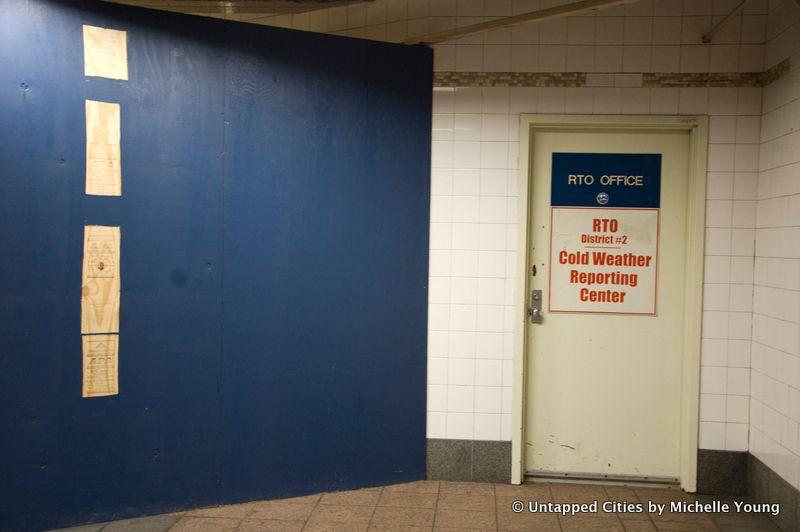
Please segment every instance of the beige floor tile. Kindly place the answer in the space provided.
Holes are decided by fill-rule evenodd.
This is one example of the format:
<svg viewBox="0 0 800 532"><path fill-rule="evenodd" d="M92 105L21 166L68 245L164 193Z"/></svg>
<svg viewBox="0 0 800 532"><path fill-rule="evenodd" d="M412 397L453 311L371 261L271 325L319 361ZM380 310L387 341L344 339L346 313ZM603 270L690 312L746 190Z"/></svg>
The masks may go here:
<svg viewBox="0 0 800 532"><path fill-rule="evenodd" d="M529 512L530 502L536 502L547 503L552 501L542 501L538 499L531 499L523 497L518 498L516 497L496 497L496 510L498 515L509 514L514 514L512 506L515 503L522 502L524 506L524 513L541 514L545 514L548 512Z"/></svg>
<svg viewBox="0 0 800 532"><path fill-rule="evenodd" d="M636 488L634 491L642 502L652 501L662 503L672 501L690 501L695 500L693 496L678 489L660 488Z"/></svg>
<svg viewBox="0 0 800 532"><path fill-rule="evenodd" d="M480 511L495 511L495 497L491 495L470 495L462 494L440 493L437 508L446 509Z"/></svg>
<svg viewBox="0 0 800 532"><path fill-rule="evenodd" d="M496 497L511 497L515 500L524 500L551 501L552 497L548 484L542 483L530 483L532 484L512 485L496 485Z"/></svg>
<svg viewBox="0 0 800 532"><path fill-rule="evenodd" d="M523 496L517 497L501 497L499 496L495 498L496 510L498 516L506 514L516 514L512 508L512 504L517 502L521 502L525 505L526 511L529 499Z"/></svg>
<svg viewBox="0 0 800 532"><path fill-rule="evenodd" d="M369 523L375 508L372 506L331 505L318 505L314 510L309 518L309 523L321 524L324 523L353 523L357 524L361 523L365 524Z"/></svg>
<svg viewBox="0 0 800 532"><path fill-rule="evenodd" d="M605 486L605 490L608 498L610 500L621 502L629 502L636 503L641 502L638 497L634 489L622 486Z"/></svg>
<svg viewBox="0 0 800 532"><path fill-rule="evenodd" d="M649 520L623 520L623 525L626 532L656 532L657 530L654 524Z"/></svg>
<svg viewBox="0 0 800 532"><path fill-rule="evenodd" d="M280 499L275 499L287 503L293 503L302 504L317 503L320 499L323 494L320 493L303 496Z"/></svg>
<svg viewBox="0 0 800 532"><path fill-rule="evenodd" d="M499 529L495 528L467 528L469 529L450 527L434 527L432 532L458 532L462 530L469 530L469 532L495 532Z"/></svg>
<svg viewBox="0 0 800 532"><path fill-rule="evenodd" d="M190 510L186 512L186 516L199 517L216 517L239 518L243 518L252 513L254 508L252 504L248 503L246 504L238 504L213 507Z"/></svg>
<svg viewBox="0 0 800 532"><path fill-rule="evenodd" d="M641 513L616 513L617 518L624 522L631 521L651 521L648 513L645 512Z"/></svg>
<svg viewBox="0 0 800 532"><path fill-rule="evenodd" d="M729 513L713 514L712 518L718 525L729 525L743 527L748 527L754 530L775 530L776 526L770 520L767 514L758 514L738 513L734 511ZM734 508L732 502L730 507Z"/></svg>
<svg viewBox="0 0 800 532"><path fill-rule="evenodd" d="M253 510L247 517L251 519L260 519L281 520L294 521L307 519L314 509L316 505L312 503L301 504L282 500L274 501L260 501L255 503L251 503Z"/></svg>
<svg viewBox="0 0 800 532"><path fill-rule="evenodd" d="M642 507L644 511L640 512L635 511L635 507L628 507L628 511L623 511L609 512L607 513L616 515L619 519L640 520L648 520L649 516L646 511L646 507ZM636 503L629 502L626 504L640 504ZM618 511L622 509L621 507L617 507ZM601 504L599 508L602 509L602 502ZM611 508L612 511L615 508Z"/></svg>
<svg viewBox="0 0 800 532"><path fill-rule="evenodd" d="M370 532L432 532L433 528L429 526L417 526L395 525L377 525L371 524L368 530Z"/></svg>
<svg viewBox="0 0 800 532"><path fill-rule="evenodd" d="M503 485L495 485L495 495L498 497L510 497L517 498L521 496L525 496L528 491L524 485L501 484ZM550 498L549 489L546 494L548 499Z"/></svg>
<svg viewBox="0 0 800 532"><path fill-rule="evenodd" d="M478 529L491 530L497 528L497 520L495 512L486 512L463 510L456 510L439 508L436 512L434 527L459 528L465 530L471 530Z"/></svg>
<svg viewBox="0 0 800 532"><path fill-rule="evenodd" d="M703 523L681 522L665 522L661 523L655 523L656 529L660 532L719 532L720 530L718 526L712 522Z"/></svg>
<svg viewBox="0 0 800 532"><path fill-rule="evenodd" d="M708 514L686 513L682 513L665 511L662 515L650 514L650 517L654 523L680 522L695 523L702 524L712 522L712 518Z"/></svg>
<svg viewBox="0 0 800 532"><path fill-rule="evenodd" d="M557 516L552 514L513 513L510 509L508 512L498 512L497 517L497 522L499 530L535 532L545 532L559 531L560 528Z"/></svg>
<svg viewBox="0 0 800 532"><path fill-rule="evenodd" d="M479 495L495 495L495 485L488 483L466 482L440 481L439 494L442 494Z"/></svg>
<svg viewBox="0 0 800 532"><path fill-rule="evenodd" d="M244 519L236 532L300 532L305 524L305 520L291 521L268 519Z"/></svg>
<svg viewBox="0 0 800 532"><path fill-rule="evenodd" d="M320 522L309 522L303 530L303 532L365 532L369 529L367 523L342 523Z"/></svg>
<svg viewBox="0 0 800 532"><path fill-rule="evenodd" d="M440 482L438 481L420 480L420 481L390 485L383 488L384 493L403 492L428 493L439 493Z"/></svg>
<svg viewBox="0 0 800 532"><path fill-rule="evenodd" d="M170 529L170 532L234 532L241 521L239 519L204 517L187 517L180 518L177 524Z"/></svg>
<svg viewBox="0 0 800 532"><path fill-rule="evenodd" d="M173 527L181 518L167 515L155 515L116 521L107 523L102 529L103 531L114 532L165 532Z"/></svg>
<svg viewBox="0 0 800 532"><path fill-rule="evenodd" d="M581 516L559 516L559 523L563 532L624 532L624 528L621 522L614 516L608 517L579 515Z"/></svg>
<svg viewBox="0 0 800 532"><path fill-rule="evenodd" d="M434 509L387 507L377 506L371 520L371 526L397 525L421 527L432 527L434 523Z"/></svg>
<svg viewBox="0 0 800 532"><path fill-rule="evenodd" d="M80 527L64 531L119 530L123 532L145 530L164 531L174 524L171 530L178 532L297 532L301 530L325 531L419 532L473 530L489 530L539 532L559 532L603 530L634 532L718 532L721 525L731 530L761 529L772 524L762 516L727 514L670 513L669 502L679 500L725 500L725 497L697 497L675 489L536 482L521 485L436 481L419 481L391 486L318 494L308 496L198 509ZM632 512L605 513L601 510L597 515L562 516L538 513L514 513L510 507L513 501L550 501L555 494L555 502L585 502L609 500L619 502L639 502L645 505L650 501L668 504L668 510L662 516Z"/></svg>
<svg viewBox="0 0 800 532"><path fill-rule="evenodd" d="M586 485L566 483L551 483L550 488L554 501L558 501L578 503L589 503L595 501L604 501L609 499L603 486L597 485Z"/></svg>
<svg viewBox="0 0 800 532"><path fill-rule="evenodd" d="M369 488L356 490L327 493L323 494L320 500L320 504L342 504L346 505L371 506L376 505L383 489L379 488Z"/></svg>
<svg viewBox="0 0 800 532"><path fill-rule="evenodd" d="M618 521L620 520L615 513L603 513L605 512L591 513L585 512L583 513L577 513L573 515L567 514L568 515L557 514L560 521L564 521L586 519L590 519L608 521Z"/></svg>
<svg viewBox="0 0 800 532"><path fill-rule="evenodd" d="M403 507L414 508L435 508L438 497L436 493L414 492L390 492L384 491L380 496L377 505L380 506Z"/></svg>

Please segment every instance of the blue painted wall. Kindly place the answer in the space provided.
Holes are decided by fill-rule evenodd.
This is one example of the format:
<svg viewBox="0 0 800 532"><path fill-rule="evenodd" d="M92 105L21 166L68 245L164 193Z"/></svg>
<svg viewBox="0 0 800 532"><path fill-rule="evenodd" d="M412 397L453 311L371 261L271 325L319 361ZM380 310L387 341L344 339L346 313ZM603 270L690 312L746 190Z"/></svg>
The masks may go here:
<svg viewBox="0 0 800 532"><path fill-rule="evenodd" d="M425 394L431 69L430 50L85 2L7 0L0 23L0 291L0 530L34 529L162 512L188 507L422 479L425 467ZM120 396L81 399L80 295L83 225L121 225ZM85 98L121 103L123 196L118 198L84 196ZM81 24L128 30L129 82L83 77Z"/></svg>

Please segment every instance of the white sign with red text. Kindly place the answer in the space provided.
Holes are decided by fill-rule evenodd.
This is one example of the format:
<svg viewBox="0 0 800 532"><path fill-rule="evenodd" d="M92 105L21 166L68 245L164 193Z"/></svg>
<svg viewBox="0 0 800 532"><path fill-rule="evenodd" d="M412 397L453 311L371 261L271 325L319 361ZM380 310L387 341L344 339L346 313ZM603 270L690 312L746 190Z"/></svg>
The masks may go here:
<svg viewBox="0 0 800 532"><path fill-rule="evenodd" d="M550 312L629 314L656 315L659 209L619 208L552 207L551 216L550 294L549 307Z"/></svg>

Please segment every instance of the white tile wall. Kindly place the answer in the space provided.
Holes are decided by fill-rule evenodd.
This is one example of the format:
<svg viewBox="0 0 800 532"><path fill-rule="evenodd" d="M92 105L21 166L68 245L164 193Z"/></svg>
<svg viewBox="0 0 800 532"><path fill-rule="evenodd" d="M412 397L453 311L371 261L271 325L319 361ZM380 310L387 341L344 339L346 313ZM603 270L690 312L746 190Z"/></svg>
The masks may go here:
<svg viewBox="0 0 800 532"><path fill-rule="evenodd" d="M711 95L708 112L710 116L708 179L707 185L706 248L701 385L700 448L735 450L748 450L750 333L752 320L753 258L756 190L760 117L760 108L747 100L758 100L757 91L746 89L724 89Z"/></svg>
<svg viewBox="0 0 800 532"><path fill-rule="evenodd" d="M431 199L428 437L510 440L513 327L510 318L515 292L518 119L519 113L707 114L712 118L709 157L701 382L700 448L752 451L797 486L800 407L800 177L800 70L763 90L756 88L640 89L640 72L693 72L762 71L798 50L800 11L791 0L754 0L706 46L699 37L739 2L731 0L643 0L638 3L581 16L500 30L435 46L434 70L489 71L588 71L587 88L434 88ZM372 4L336 8L305 15L261 18L255 22L394 41L433 31L562 4L572 0L378 0Z"/></svg>
<svg viewBox="0 0 800 532"><path fill-rule="evenodd" d="M751 361L751 404L749 450L795 487L800 489L800 150L800 136L795 134L800 124L800 69L800 8L791 1L773 1L767 21L767 39L766 58L768 66L790 55L795 64L791 73L764 89L762 125L760 131L760 148L757 186L753 315L753 331ZM749 181L743 187L753 186Z"/></svg>
<svg viewBox="0 0 800 532"><path fill-rule="evenodd" d="M668 112L707 113L713 107L708 198L708 239L702 384L701 443L706 448L745 450L748 442L750 337L753 282L753 248L756 206L759 109L751 100L760 101L759 89L707 89L674 91L670 89L632 89L626 94L622 89L494 88L472 89L436 88L434 102L435 117L453 117L437 120L437 124L479 124L474 116L482 116L480 134L469 132L480 146L471 145L480 158L464 153L448 160L447 176L458 175L478 163L478 173L467 173L469 197L456 194L452 187L434 187L432 214L452 202L452 229L455 234L462 222L475 222L474 218L459 220L455 215L457 203L464 205L463 211L474 217L473 197L477 197L479 234L483 231L485 237L477 239L478 268L474 268L475 254L462 257L473 267L457 267L470 277L455 277L452 269L431 267L431 287L437 286L441 277L450 279L450 307L460 313L463 303L475 303L475 317L470 312L468 323L447 324L447 331L438 331L439 324L431 324L432 331L450 333L450 352L430 352L444 364L463 364L463 351L455 346L454 331L472 325L478 335L482 330L497 331L494 350L468 350L474 358L475 394L472 438L490 440L494 431L477 422L479 412L484 420L490 414L501 417L501 438L508 439L510 423L510 388L503 385L503 374L488 370L488 356L510 362L513 336L510 324L505 329L501 309L506 314L514 300L513 285L514 240L505 243L501 229L514 230L515 215L503 218L503 211L516 202L516 169L494 169L508 159L491 155L497 138L515 124L520 112L622 112L624 102L638 96L637 113L660 113L666 100L676 96ZM478 408L481 385L494 386L509 397L499 411L485 412ZM438 414L429 420L430 437L451 437L450 416ZM444 241L432 244L433 250L452 253L463 245L454 237L447 248ZM519 153L515 136L502 147ZM458 139L459 131L436 133ZM462 416L457 418L459 431L466 430ZM505 244L503 252L494 249Z"/></svg>
<svg viewBox="0 0 800 532"><path fill-rule="evenodd" d="M699 38L735 6L732 2L716 0L642 0L634 4L569 18L519 26L436 45L435 66L436 70L475 71L580 71L619 72L661 71L666 72L762 71L764 64L764 34L779 31L780 25L767 25L768 0L751 0L742 16L737 16L716 35L712 45L704 45ZM225 15L231 19L396 42L414 36L568 3L572 0L378 0L372 4L341 7L293 16Z"/></svg>

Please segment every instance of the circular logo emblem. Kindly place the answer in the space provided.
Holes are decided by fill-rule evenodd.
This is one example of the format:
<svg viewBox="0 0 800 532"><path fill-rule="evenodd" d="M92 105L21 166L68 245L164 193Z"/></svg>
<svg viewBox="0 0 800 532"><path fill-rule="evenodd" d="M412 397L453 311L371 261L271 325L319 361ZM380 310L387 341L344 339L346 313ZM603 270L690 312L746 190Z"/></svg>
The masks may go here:
<svg viewBox="0 0 800 532"><path fill-rule="evenodd" d="M597 195L596 199L598 204L603 205L607 204L609 200L609 196L606 192L602 192Z"/></svg>

